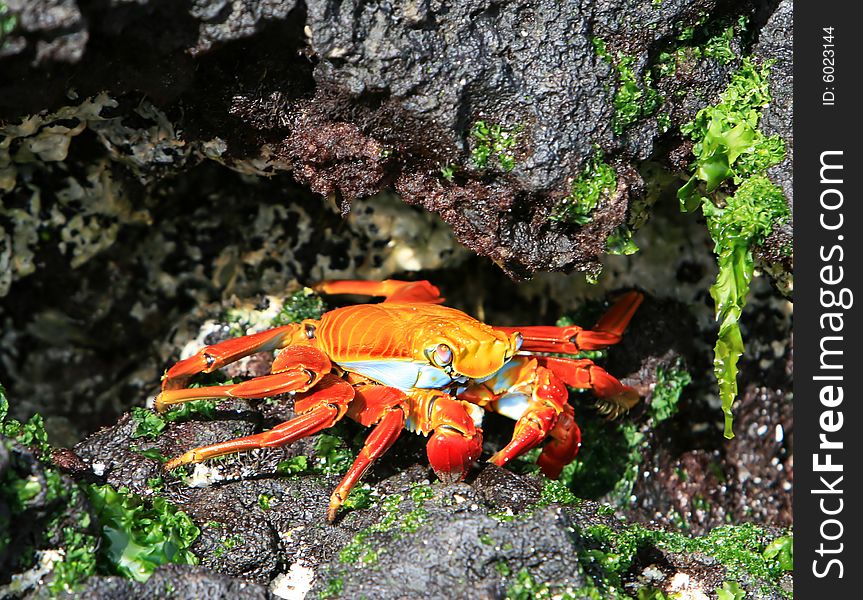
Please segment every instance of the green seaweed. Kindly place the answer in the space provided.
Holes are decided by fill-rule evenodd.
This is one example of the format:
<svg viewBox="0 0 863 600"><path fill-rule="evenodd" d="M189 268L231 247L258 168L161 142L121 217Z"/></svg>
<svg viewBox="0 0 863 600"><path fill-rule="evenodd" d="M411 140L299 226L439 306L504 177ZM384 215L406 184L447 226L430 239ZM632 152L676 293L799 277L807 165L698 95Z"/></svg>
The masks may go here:
<svg viewBox="0 0 863 600"><path fill-rule="evenodd" d="M789 217L783 191L762 175L771 166L777 164L785 157L784 141L778 136L767 137L757 129L762 109L770 103L768 75L770 62L759 67L747 58L732 76L729 86L716 105L705 107L681 130L694 140L693 176L678 192L681 208L690 211L701 205L715 248L719 270L718 276L710 291L715 303L719 332L714 352L714 367L725 417L724 436L733 438L731 407L737 395L737 363L744 350L739 323L755 267L751 249L762 243L775 226ZM728 180L738 186L736 192L723 200L713 197L717 189Z"/></svg>
<svg viewBox="0 0 863 600"><path fill-rule="evenodd" d="M372 489L367 485L353 488L343 503L343 508L351 510L360 510L368 508L373 504Z"/></svg>
<svg viewBox="0 0 863 600"><path fill-rule="evenodd" d="M307 319L318 320L327 309L325 304L319 295L309 288L304 288L290 295L285 301L278 315L273 319L272 324L275 327L300 322Z"/></svg>
<svg viewBox="0 0 863 600"><path fill-rule="evenodd" d="M622 420L610 421L601 417L596 412L583 414L579 419L583 439L595 441L583 446L575 460L563 469L560 479L570 490L577 490L579 497L607 501L613 505L623 507L631 504L632 489L639 474L645 437L636 424Z"/></svg>
<svg viewBox="0 0 863 600"><path fill-rule="evenodd" d="M648 410L655 426L676 414L678 409L678 404L685 386L691 383L692 379L689 373L681 367L681 362L679 358L672 367L667 369L661 366L657 368L656 377L656 383L652 392L651 401Z"/></svg>
<svg viewBox="0 0 863 600"><path fill-rule="evenodd" d="M315 459L312 467L314 472L326 475L340 475L346 472L354 461L354 451L346 445L342 438L326 433L320 433L315 442Z"/></svg>
<svg viewBox="0 0 863 600"><path fill-rule="evenodd" d="M515 165L515 158L513 150L517 143L522 126L517 126L506 128L499 124L489 124L482 120L477 120L470 129L470 136L473 140L473 148L471 152L471 159L476 169L483 169L487 168L491 159L496 159L498 166L505 172L511 172ZM446 173L442 171L442 175L446 178Z"/></svg>
<svg viewBox="0 0 863 600"><path fill-rule="evenodd" d="M572 492L564 481L556 480L544 479L540 499L537 503L538 507L547 506L552 503L556 503L568 505L581 502Z"/></svg>
<svg viewBox="0 0 863 600"><path fill-rule="evenodd" d="M396 538L403 534L414 534L425 522L428 515L424 505L435 493L429 485L413 485L408 493L415 507L399 519L399 510L404 499L401 494L392 494L385 497L380 501L382 512L382 518L376 523L358 532L351 540L339 553L339 562L346 564L360 563L364 565L377 564L379 557L379 552L373 548L369 537L376 533L389 533Z"/></svg>
<svg viewBox="0 0 863 600"><path fill-rule="evenodd" d="M245 543L245 539L241 536L236 534L224 536L220 539L219 545L215 549L213 553L213 557L217 558L222 556L231 550Z"/></svg>
<svg viewBox="0 0 863 600"><path fill-rule="evenodd" d="M275 497L271 494L266 493L262 493L258 495L258 506L263 510L269 510L272 506L272 502Z"/></svg>
<svg viewBox="0 0 863 600"><path fill-rule="evenodd" d="M308 457L301 455L280 462L277 466L277 472L279 475L288 476L303 474L309 472L309 462Z"/></svg>
<svg viewBox="0 0 863 600"><path fill-rule="evenodd" d="M573 183L569 194L562 202L555 207L550 218L554 220L584 225L591 221L593 212L603 199L614 193L617 187L617 179L614 167L604 162L604 153L597 148L585 167Z"/></svg>
<svg viewBox="0 0 863 600"><path fill-rule="evenodd" d="M765 559L776 561L781 569L785 571L793 571L793 535L786 535L773 540L764 550L762 555Z"/></svg>
<svg viewBox="0 0 863 600"><path fill-rule="evenodd" d="M589 526L581 531L584 548L578 555L583 568L593 577L594 581L605 597L613 598L623 596L623 577L633 566L640 550L652 546L670 553L689 554L697 553L712 557L725 567L730 582L752 579L760 580L763 586L773 586L775 591L786 598L790 595L775 583L786 570L780 560L774 557L765 557L764 552L771 544L768 533L764 529L752 524L720 526L702 537L691 537L678 533L652 529L633 523L616 530L604 525ZM729 585L726 590L733 594L734 587Z"/></svg>
<svg viewBox="0 0 863 600"><path fill-rule="evenodd" d="M441 166L440 169L441 176L446 180L450 182L454 180L456 170L454 165L447 163Z"/></svg>
<svg viewBox="0 0 863 600"><path fill-rule="evenodd" d="M166 428L168 422L182 422L190 419L213 420L216 415L216 400L203 399L183 403L172 407L165 413L160 413L141 407L132 407L131 412L131 417L134 425L131 438L145 438L151 440L156 440ZM189 387L201 387L201 382L190 385ZM228 380L223 383L229 384L234 381Z"/></svg>
<svg viewBox="0 0 863 600"><path fill-rule="evenodd" d="M639 120L655 113L664 100L654 87L653 82L653 76L650 71L646 71L640 79L635 75L636 57L619 52L614 57L608 49L605 41L599 38L593 38L593 43L596 54L614 67L617 76L618 84L613 101L615 111L612 121L612 129L616 135L622 135L626 129Z"/></svg>
<svg viewBox="0 0 863 600"><path fill-rule="evenodd" d="M747 177L762 173L785 158L784 141L778 136L767 137L757 129L762 110L771 100L768 77L771 63L766 63L759 67L747 58L732 76L728 89L720 95L720 102L706 107L699 111L694 120L682 126L681 131L695 142L693 149L694 159L692 178L677 192L683 209L690 211L698 207L702 198L698 184L703 184L705 193L711 193L728 179L739 186Z"/></svg>
<svg viewBox="0 0 863 600"><path fill-rule="evenodd" d="M123 488L116 490L109 485L88 485L86 490L101 526L102 544L100 555L101 566L106 570L139 581L147 580L157 566L168 563L185 564L197 564L197 558L189 549L201 532L188 516L162 497L156 496L149 501Z"/></svg>
<svg viewBox="0 0 863 600"><path fill-rule="evenodd" d="M9 35L17 27L17 16L13 13L11 13L5 2L0 2L0 49L5 45Z"/></svg>
<svg viewBox="0 0 863 600"><path fill-rule="evenodd" d="M751 248L762 243L772 230L775 224L788 217L788 210L782 190L762 176L753 176L742 184L734 195L728 198L725 207L719 208L708 200L704 201L703 210L711 236L714 240L719 269L716 281L709 290L716 307L716 318L720 326L714 353L714 368L719 386L725 420L725 438L733 438L731 406L737 395L737 361L744 351L739 321L748 297L750 282L754 272L754 261Z"/></svg>
<svg viewBox="0 0 863 600"><path fill-rule="evenodd" d="M180 405L172 406L168 411L161 415L164 420L168 422L183 422L191 419L213 421L216 417L216 409L217 401L212 399L202 399L183 403ZM227 385L237 382L231 379L218 382L222 384ZM193 388L203 384L192 384L188 387Z"/></svg>
<svg viewBox="0 0 863 600"><path fill-rule="evenodd" d="M15 440L19 443L32 449L43 462L50 456L51 448L41 415L35 414L25 423L8 417L9 406L4 386L0 385L0 436Z"/></svg>
<svg viewBox="0 0 863 600"><path fill-rule="evenodd" d="M614 230L608 237L606 241L606 253L613 255L631 255L638 252L639 248L635 243L632 237L632 231L625 223Z"/></svg>
<svg viewBox="0 0 863 600"><path fill-rule="evenodd" d="M320 592L319 597L320 600L324 600L332 598L337 598L342 594L344 586L344 581L343 577L334 577L336 578L329 579L325 588Z"/></svg>
<svg viewBox="0 0 863 600"><path fill-rule="evenodd" d="M134 426L131 435L132 438L146 438L154 441L163 431L167 425L163 417L159 414L146 408L138 407L131 408L131 416Z"/></svg>

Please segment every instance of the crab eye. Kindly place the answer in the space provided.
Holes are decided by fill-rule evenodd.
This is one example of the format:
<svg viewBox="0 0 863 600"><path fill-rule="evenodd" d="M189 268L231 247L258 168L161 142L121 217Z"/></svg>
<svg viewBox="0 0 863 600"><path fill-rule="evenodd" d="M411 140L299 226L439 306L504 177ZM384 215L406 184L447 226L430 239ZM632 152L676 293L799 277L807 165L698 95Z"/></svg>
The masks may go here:
<svg viewBox="0 0 863 600"><path fill-rule="evenodd" d="M432 354L432 359L435 364L440 367L444 367L450 365L453 359L453 353L450 347L444 344L438 344Z"/></svg>
<svg viewBox="0 0 863 600"><path fill-rule="evenodd" d="M519 333L515 333L513 338L513 342L516 352L520 349L522 345L524 340L523 336Z"/></svg>

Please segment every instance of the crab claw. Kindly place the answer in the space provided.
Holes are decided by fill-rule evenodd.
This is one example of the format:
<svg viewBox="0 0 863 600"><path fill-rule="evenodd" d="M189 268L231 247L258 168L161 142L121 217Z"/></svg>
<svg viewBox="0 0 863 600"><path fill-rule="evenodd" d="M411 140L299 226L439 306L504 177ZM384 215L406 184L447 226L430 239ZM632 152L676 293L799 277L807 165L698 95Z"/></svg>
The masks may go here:
<svg viewBox="0 0 863 600"><path fill-rule="evenodd" d="M478 459L482 450L482 430L478 428L474 430L473 435L463 433L449 426L444 426L435 430L427 444L427 453L429 462L439 479L445 483L455 483L463 480L472 466Z"/></svg>

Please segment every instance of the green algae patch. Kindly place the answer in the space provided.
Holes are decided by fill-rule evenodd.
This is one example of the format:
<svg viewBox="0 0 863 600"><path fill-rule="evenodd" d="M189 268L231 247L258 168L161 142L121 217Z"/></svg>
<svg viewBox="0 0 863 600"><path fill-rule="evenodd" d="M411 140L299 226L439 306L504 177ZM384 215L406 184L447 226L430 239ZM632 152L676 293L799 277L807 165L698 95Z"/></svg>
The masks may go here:
<svg viewBox="0 0 863 600"><path fill-rule="evenodd" d="M54 563L51 578L47 585L51 594L72 593L83 580L95 574L117 574L140 581L146 580L158 565L169 563L196 564L198 559L188 550L199 534L199 530L187 515L159 495L147 500L124 489L114 490L110 485L76 484L64 479L50 461L50 448L41 418L37 415L24 424L8 418L8 405L4 389L0 385L0 433L38 452L41 456L42 481L33 477L20 478L10 469L4 473L0 494L9 505L15 518L26 518L30 504L38 497L52 509L46 517L42 540L35 540L37 547L62 548L62 558ZM158 489L164 482L160 478L149 482L151 489ZM93 510L94 521L88 511L85 496ZM10 523L1 523L1 533ZM1 538L0 546L10 540Z"/></svg>
<svg viewBox="0 0 863 600"><path fill-rule="evenodd" d="M726 591L733 594L738 587L736 582L753 582L763 587L763 591L779 593L783 597L791 596L776 583L789 568L790 564L780 559L778 553L765 555L765 551L777 541L791 537L787 536L771 541L766 531L752 524L720 526L702 537L691 537L678 533L651 529L638 525L625 525L619 531L605 525L596 525L585 528L580 533L585 548L579 552L579 560L586 572L592 576L597 587L606 598L625 597L623 585L624 577L635 564L639 553L653 547L669 553L684 554L700 554L712 557L725 567L728 580Z"/></svg>
<svg viewBox="0 0 863 600"><path fill-rule="evenodd" d="M651 395L651 402L648 408L654 426L674 416L678 410L678 405L684 389L692 380L691 376L681 365L682 361L678 358L674 365L669 368L658 366L656 374L656 383Z"/></svg>
<svg viewBox="0 0 863 600"><path fill-rule="evenodd" d="M709 194L730 178L737 186L750 176L762 173L785 158L785 142L778 136L767 137L757 129L762 111L771 101L768 78L770 67L769 62L759 67L747 58L732 76L729 86L721 95L718 103L704 108L698 112L694 120L684 125L680 131L694 141L694 151L693 174L687 183L677 192L683 209L690 211L698 207L702 196L700 186Z"/></svg>
<svg viewBox="0 0 863 600"><path fill-rule="evenodd" d="M334 577L336 578L329 579L325 588L320 592L319 597L320 600L324 600L332 598L339 598L343 591L344 585L344 581L343 577Z"/></svg>
<svg viewBox="0 0 863 600"><path fill-rule="evenodd" d="M522 128L517 126L507 128L499 124L489 124L482 120L474 122L470 130L470 135L473 145L471 152L471 161L477 169L487 169L493 159L503 172L511 172L515 165L514 149L518 142L519 134ZM450 180L454 172L447 173L442 170L442 176Z"/></svg>
<svg viewBox="0 0 863 600"><path fill-rule="evenodd" d="M202 399L183 403L179 405L171 406L167 412L161 413L142 407L133 407L130 412L133 423L132 438L144 438L151 441L157 439L162 433L170 422L184 422L192 419L201 420L214 420L216 415L216 400ZM227 385L235 382L207 374L207 378ZM198 382L190 385L189 388L202 387L203 383Z"/></svg>
<svg viewBox="0 0 863 600"><path fill-rule="evenodd" d="M322 433L317 438L315 442L315 459L312 468L313 471L324 475L340 475L346 473L354 461L354 452L346 446L342 438L328 433Z"/></svg>
<svg viewBox="0 0 863 600"><path fill-rule="evenodd" d="M378 553L373 547L369 539L373 533L384 532L389 532L396 526L398 519L398 510L403 499L398 493L385 497L381 503L383 514L380 521L358 532L351 540L339 553L339 561L345 564L354 564L358 563L369 565L378 563Z"/></svg>
<svg viewBox="0 0 863 600"><path fill-rule="evenodd" d="M139 581L146 581L158 565L170 563L181 564L197 564L197 558L189 549L201 532L188 516L162 497L157 496L148 501L124 488L117 490L108 485L89 485L87 489L88 496L100 523L102 536L101 565L105 571L114 573Z"/></svg>
<svg viewBox="0 0 863 600"><path fill-rule="evenodd" d="M750 59L745 59L718 102L699 111L694 120L683 127L682 132L694 141L692 176L678 192L682 210L693 211L700 205L715 245L719 274L710 291L715 303L719 331L714 353L714 370L718 383L725 421L724 434L727 439L733 437L731 408L737 395L737 363L744 350L739 321L748 296L754 265L751 249L763 243L774 227L788 219L789 213L782 190L763 175L768 168L781 162L785 156L785 142L778 136L767 137L757 129L762 110L771 101L768 78L770 62L757 67ZM722 197L718 193L720 186L729 183L737 187L733 194Z"/></svg>
<svg viewBox="0 0 863 600"><path fill-rule="evenodd" d="M611 255L631 255L636 253L640 250L633 239L633 232L625 223L617 228L607 237L606 244L606 252Z"/></svg>
<svg viewBox="0 0 863 600"><path fill-rule="evenodd" d="M747 16L741 16L736 21L729 23L727 19L722 19L709 23L703 23L696 27L684 28L678 35L675 41L659 53L652 71L660 78L675 75L679 66L683 64L693 64L705 58L713 59L721 65L728 65L735 61L737 57L732 46L735 38L739 35L745 35L749 22ZM702 40L696 43L695 39Z"/></svg>
<svg viewBox="0 0 863 600"><path fill-rule="evenodd" d="M392 494L385 497L380 504L382 511L381 519L376 523L358 532L344 548L338 553L339 561L344 564L352 564L373 565L378 563L379 557L379 551L372 545L371 540L372 535L378 533L386 533L396 538L402 535L415 533L427 520L428 512L423 506L434 494L433 487L426 485L413 485L408 492L408 496L414 505L413 509L403 514L399 513L405 497L401 494Z"/></svg>
<svg viewBox="0 0 863 600"><path fill-rule="evenodd" d="M554 220L584 225L591 221L594 209L606 198L613 194L617 187L617 179L615 170L612 166L604 162L604 155L602 151L597 149L583 170L572 184L571 191L563 201L555 207L550 218Z"/></svg>
<svg viewBox="0 0 863 600"><path fill-rule="evenodd" d="M131 416L133 423L132 438L144 438L154 440L163 432L167 425L163 417L157 413L142 407L133 407L131 410Z"/></svg>
<svg viewBox="0 0 863 600"><path fill-rule="evenodd" d="M33 450L44 460L50 455L51 449L41 415L35 414L25 423L8 417L9 405L4 387L0 383L0 436L15 440L19 443Z"/></svg>
<svg viewBox="0 0 863 600"><path fill-rule="evenodd" d="M747 179L721 209L705 198L703 210L711 236L714 240L719 272L716 281L709 290L715 304L717 321L721 323L714 351L714 369L719 386L725 420L725 437L733 438L731 406L737 395L737 363L744 350L739 321L748 296L750 283L755 269L751 248L762 243L776 224L788 218L788 210L782 190L761 175Z"/></svg>
<svg viewBox="0 0 863 600"><path fill-rule="evenodd" d="M17 16L11 12L5 2L0 1L0 50L4 47L10 34L14 31L17 26Z"/></svg>
<svg viewBox="0 0 863 600"><path fill-rule="evenodd" d="M563 481L556 480L544 479L540 499L537 503L537 507L543 507L555 503L570 505L579 503L580 501Z"/></svg>
<svg viewBox="0 0 863 600"><path fill-rule="evenodd" d="M304 288L289 296L285 301L281 309L272 322L273 327L275 327L300 322L307 319L317 320L326 312L327 308L321 297L309 288Z"/></svg>
<svg viewBox="0 0 863 600"><path fill-rule="evenodd" d="M615 112L612 122L612 129L616 135L621 135L633 124L643 118L654 114L662 103L662 98L654 87L652 74L648 71L639 79L635 74L636 58L619 52L614 55L609 51L604 40L594 37L593 42L595 54L613 66L617 77L617 88L613 101Z"/></svg>

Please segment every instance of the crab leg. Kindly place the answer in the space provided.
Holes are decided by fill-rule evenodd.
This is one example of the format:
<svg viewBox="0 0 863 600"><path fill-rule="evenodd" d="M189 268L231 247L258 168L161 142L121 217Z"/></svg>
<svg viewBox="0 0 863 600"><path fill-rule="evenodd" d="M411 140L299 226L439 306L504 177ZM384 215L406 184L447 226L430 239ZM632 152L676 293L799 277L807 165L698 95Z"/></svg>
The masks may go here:
<svg viewBox="0 0 863 600"><path fill-rule="evenodd" d="M413 282L397 280L370 281L356 280L332 280L318 283L312 286L315 291L330 294L352 294L385 297L388 302L430 303L437 304L444 301L438 288L429 282L424 280Z"/></svg>
<svg viewBox="0 0 863 600"><path fill-rule="evenodd" d="M634 389L624 385L616 378L588 359L572 359L557 357L537 356L535 358L539 364L550 370L565 383L571 387L578 389L592 389L599 398L616 406L625 411L630 409L638 403L640 397Z"/></svg>
<svg viewBox="0 0 863 600"><path fill-rule="evenodd" d="M522 380L499 396L493 406L498 413L517 418L512 440L502 449L490 458L489 462L502 466L518 456L542 443L553 430L568 403L568 392L564 383L550 370L531 361L533 368L533 376L531 380ZM515 416L521 411L521 416Z"/></svg>
<svg viewBox="0 0 863 600"><path fill-rule="evenodd" d="M426 448L429 462L439 479L446 483L453 483L463 480L482 452L482 429L476 426L472 412L475 407L480 416L483 412L469 403L455 398L439 390L418 390L411 391L412 407L410 427L422 433L432 432Z"/></svg>
<svg viewBox="0 0 863 600"><path fill-rule="evenodd" d="M274 362L272 368L273 374L254 378L238 384L209 386L196 388L170 389L163 391L156 397L155 404L156 411L163 412L171 405L195 400L211 398L261 398L289 392L302 392L310 389L326 374L333 368L328 357L318 350L308 346L290 346L281 352Z"/></svg>
<svg viewBox="0 0 863 600"><path fill-rule="evenodd" d="M399 437L404 427L408 400L404 393L394 388L374 385L368 385L355 388L355 399L349 410L349 416L366 426L376 424L357 457L337 488L332 493L327 514L328 521L333 522L339 509L354 487L375 461L387 451Z"/></svg>
<svg viewBox="0 0 863 600"><path fill-rule="evenodd" d="M525 338L521 350L539 352L557 352L575 354L584 350L592 350L601 349L619 342L629 322L643 299L643 294L631 290L620 299L601 317L592 330L587 330L575 325L564 327L546 326L500 327L494 328L509 334L519 333Z"/></svg>
<svg viewBox="0 0 863 600"><path fill-rule="evenodd" d="M558 416L557 422L549 433L550 441L546 444L536 462L544 474L551 479L557 479L565 466L574 460L581 446L581 432L575 420L573 407L568 403L563 406L563 411Z"/></svg>
<svg viewBox="0 0 863 600"><path fill-rule="evenodd" d="M210 373L230 363L260 351L270 351L288 346L294 339L298 337L302 329L302 325L294 323L258 333L227 340L220 343L204 347L194 355L178 362L169 369L163 378L162 389L167 390L182 388L192 376L201 373Z"/></svg>
<svg viewBox="0 0 863 600"><path fill-rule="evenodd" d="M564 466L573 461L580 447L581 435L574 418L574 410L568 402L568 394L564 384L579 388L591 388L601 397L621 408L630 408L639 398L635 391L621 383L591 361L540 356L515 358L491 379L470 386L460 394L459 398L517 420L513 437L510 443L489 460L501 466L549 438L537 462L544 473L551 478L556 478Z"/></svg>
<svg viewBox="0 0 863 600"><path fill-rule="evenodd" d="M166 463L164 467L168 471L184 464L197 463L206 459L253 449L283 446L332 426L344 416L354 395L353 386L335 375L327 374L320 381L315 390L307 393L295 402L295 410L300 414L296 417L280 424L265 432L190 450Z"/></svg>

